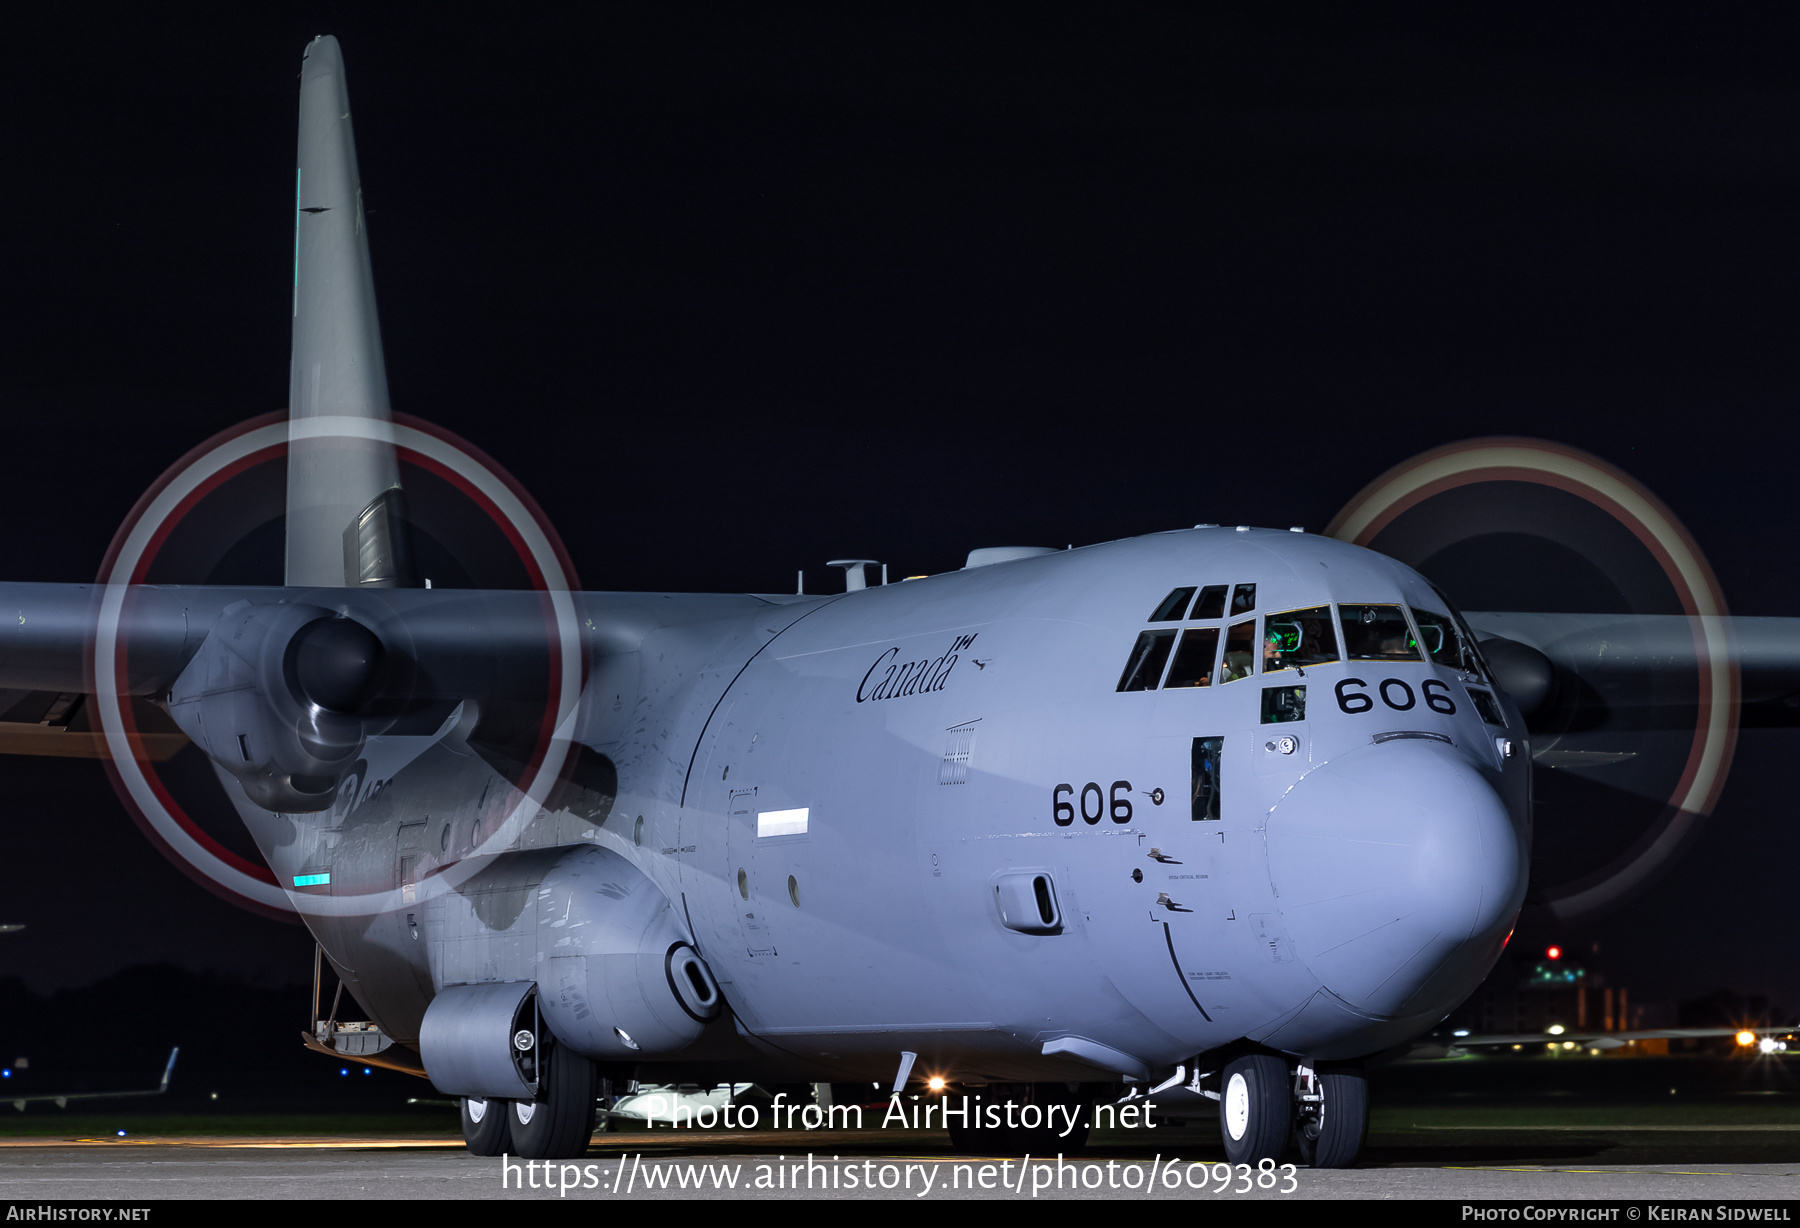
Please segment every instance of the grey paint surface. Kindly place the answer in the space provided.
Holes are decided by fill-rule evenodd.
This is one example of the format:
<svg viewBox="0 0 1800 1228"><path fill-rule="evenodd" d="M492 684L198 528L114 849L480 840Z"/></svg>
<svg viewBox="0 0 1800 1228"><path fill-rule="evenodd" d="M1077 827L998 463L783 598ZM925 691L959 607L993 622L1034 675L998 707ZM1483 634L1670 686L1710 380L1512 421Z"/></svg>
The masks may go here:
<svg viewBox="0 0 1800 1228"><path fill-rule="evenodd" d="M301 73L300 116L296 179L294 322L289 401L291 422L338 416L386 423L389 401L344 62L335 37L321 36L309 45ZM356 582L345 573L344 530L382 492L400 483L392 443L330 437L292 440L289 447L287 584L333 586Z"/></svg>

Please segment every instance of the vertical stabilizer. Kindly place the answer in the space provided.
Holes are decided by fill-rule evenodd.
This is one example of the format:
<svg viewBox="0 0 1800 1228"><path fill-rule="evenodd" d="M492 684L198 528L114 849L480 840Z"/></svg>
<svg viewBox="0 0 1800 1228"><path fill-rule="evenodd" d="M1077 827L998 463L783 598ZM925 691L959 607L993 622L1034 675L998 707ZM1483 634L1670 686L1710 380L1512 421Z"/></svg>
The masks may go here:
<svg viewBox="0 0 1800 1228"><path fill-rule="evenodd" d="M287 511L286 583L295 586L393 586L411 583L393 564L408 557L397 464L388 424L389 402L344 66L336 38L321 35L307 47L301 78L297 183ZM310 437L308 422L333 417L363 420L377 428L372 432L328 430ZM372 525L385 537L382 542L369 542Z"/></svg>

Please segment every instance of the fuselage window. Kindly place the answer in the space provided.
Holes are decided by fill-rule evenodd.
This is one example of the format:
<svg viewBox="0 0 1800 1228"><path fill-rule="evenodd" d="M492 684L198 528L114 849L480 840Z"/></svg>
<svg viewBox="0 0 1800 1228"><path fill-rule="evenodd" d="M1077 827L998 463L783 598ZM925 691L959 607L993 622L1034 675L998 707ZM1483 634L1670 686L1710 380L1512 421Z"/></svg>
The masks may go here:
<svg viewBox="0 0 1800 1228"><path fill-rule="evenodd" d="M1347 656L1350 660L1417 661L1422 659L1402 608L1394 605L1340 605L1340 612Z"/></svg>
<svg viewBox="0 0 1800 1228"><path fill-rule="evenodd" d="M1252 675L1255 665L1255 619L1231 625L1227 635L1221 670L1221 681L1227 683Z"/></svg>
<svg viewBox="0 0 1800 1228"><path fill-rule="evenodd" d="M1233 617L1254 610L1256 606L1256 584L1238 584L1233 593L1230 612Z"/></svg>
<svg viewBox="0 0 1800 1228"><path fill-rule="evenodd" d="M1191 762L1192 767L1191 820L1196 821L1220 820L1222 815L1220 763L1222 756L1223 737L1197 737L1192 740Z"/></svg>
<svg viewBox="0 0 1800 1228"><path fill-rule="evenodd" d="M1119 692L1156 689L1176 636L1175 630L1161 631L1145 631L1139 635L1117 688Z"/></svg>
<svg viewBox="0 0 1800 1228"><path fill-rule="evenodd" d="M1263 673L1330 663L1339 660L1336 637L1329 607L1318 607L1265 616Z"/></svg>
<svg viewBox="0 0 1800 1228"><path fill-rule="evenodd" d="M1305 720L1306 686L1266 687L1262 692L1261 719L1262 724L1296 722Z"/></svg>
<svg viewBox="0 0 1800 1228"><path fill-rule="evenodd" d="M1224 617L1225 600L1228 586L1223 585L1204 586L1190 616L1190 620L1220 619Z"/></svg>
<svg viewBox="0 0 1800 1228"><path fill-rule="evenodd" d="M1173 589L1147 620L1153 623L1177 621L1181 620L1195 589L1191 587Z"/></svg>
<svg viewBox="0 0 1800 1228"><path fill-rule="evenodd" d="M1164 684L1165 689L1179 687L1203 687L1211 685L1220 637L1218 627L1205 628L1189 628L1183 634L1167 679Z"/></svg>
<svg viewBox="0 0 1800 1228"><path fill-rule="evenodd" d="M1470 642L1452 619L1444 615L1413 607L1412 611L1423 647L1434 663L1479 675L1479 667Z"/></svg>

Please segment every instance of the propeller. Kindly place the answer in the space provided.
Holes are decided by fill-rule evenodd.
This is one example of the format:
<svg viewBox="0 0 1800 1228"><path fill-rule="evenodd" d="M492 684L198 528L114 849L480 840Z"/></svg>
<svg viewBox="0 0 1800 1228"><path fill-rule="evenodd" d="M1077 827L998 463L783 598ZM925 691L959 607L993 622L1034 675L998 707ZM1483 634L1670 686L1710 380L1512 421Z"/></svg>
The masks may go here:
<svg viewBox="0 0 1800 1228"><path fill-rule="evenodd" d="M1466 615L1495 682L1512 696L1528 726L1536 800L1533 896L1564 920L1615 906L1666 869L1716 803L1730 767L1742 699L1779 716L1800 689L1800 625L1783 619L1733 619L1705 556L1671 511L1629 474L1576 449L1536 439L1474 439L1425 452L1371 481L1338 515L1326 532L1391 556L1421 572Z"/></svg>

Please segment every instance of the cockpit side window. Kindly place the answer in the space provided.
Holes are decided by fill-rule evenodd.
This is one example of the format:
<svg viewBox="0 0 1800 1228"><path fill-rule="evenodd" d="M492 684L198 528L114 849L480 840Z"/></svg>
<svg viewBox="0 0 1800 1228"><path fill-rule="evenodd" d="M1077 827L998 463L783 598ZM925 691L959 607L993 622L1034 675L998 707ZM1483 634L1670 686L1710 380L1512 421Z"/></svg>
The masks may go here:
<svg viewBox="0 0 1800 1228"><path fill-rule="evenodd" d="M1265 616L1264 627L1263 673L1330 663L1339 660L1337 641L1329 607L1318 607Z"/></svg>
<svg viewBox="0 0 1800 1228"><path fill-rule="evenodd" d="M1433 590L1443 603L1455 625L1462 633L1464 646L1467 654L1474 662L1474 672L1491 680L1492 676L1485 663L1485 659L1479 650L1477 638L1455 605L1449 601L1442 591L1433 585Z"/></svg>
<svg viewBox="0 0 1800 1228"><path fill-rule="evenodd" d="M1455 621L1445 615L1412 607L1412 613L1419 630L1422 645L1433 662L1480 676L1479 664L1472 643Z"/></svg>
<svg viewBox="0 0 1800 1228"><path fill-rule="evenodd" d="M1218 627L1188 628L1183 634L1167 679L1164 684L1165 689L1180 687L1205 687L1211 684L1220 636Z"/></svg>
<svg viewBox="0 0 1800 1228"><path fill-rule="evenodd" d="M1254 610L1256 606L1256 584L1237 584L1233 593L1230 612L1233 617Z"/></svg>
<svg viewBox="0 0 1800 1228"><path fill-rule="evenodd" d="M1175 630L1143 631L1139 636L1117 687L1118 692L1151 690L1157 687L1176 637Z"/></svg>
<svg viewBox="0 0 1800 1228"><path fill-rule="evenodd" d="M1221 682L1228 683L1251 675L1255 667L1255 619L1233 624L1228 631L1221 669Z"/></svg>
<svg viewBox="0 0 1800 1228"><path fill-rule="evenodd" d="M1193 586L1173 589L1147 620L1153 623L1180 621L1195 590Z"/></svg>
<svg viewBox="0 0 1800 1228"><path fill-rule="evenodd" d="M1225 616L1225 600L1229 585L1210 585L1202 589L1190 615L1190 620L1220 619Z"/></svg>
<svg viewBox="0 0 1800 1228"><path fill-rule="evenodd" d="M1418 661L1422 659L1402 607L1395 605L1341 605L1339 609L1347 657L1351 660L1404 661Z"/></svg>

